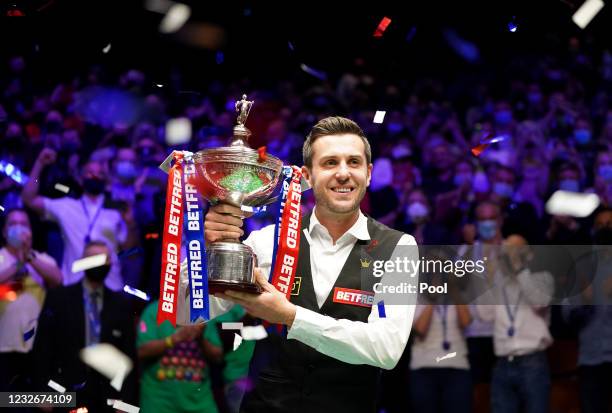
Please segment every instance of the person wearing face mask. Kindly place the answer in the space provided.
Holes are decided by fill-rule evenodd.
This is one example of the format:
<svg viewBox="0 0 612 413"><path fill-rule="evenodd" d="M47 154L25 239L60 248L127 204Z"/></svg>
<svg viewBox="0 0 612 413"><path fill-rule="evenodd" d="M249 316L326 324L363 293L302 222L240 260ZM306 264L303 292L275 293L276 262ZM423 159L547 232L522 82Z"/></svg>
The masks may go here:
<svg viewBox="0 0 612 413"><path fill-rule="evenodd" d="M22 197L24 204L44 218L57 222L61 230L64 241L64 251L62 268L64 275L64 286L78 282L84 276L83 272L72 273L72 263L80 257L85 245L93 239L105 240L111 248L111 270L105 281L106 286L115 291L121 290L124 286L116 253L121 249L133 248L138 242L138 231L135 219L129 207L119 211L105 207L105 197L104 193L107 183L106 174L101 164L90 160L82 167L80 179L83 189L83 195L77 199L68 197L51 199L39 195L39 178L43 169L55 161L56 152L46 147L39 155L30 174L30 179L22 191Z"/></svg>
<svg viewBox="0 0 612 413"><path fill-rule="evenodd" d="M441 226L432 221L432 214L429 201L422 189L415 189L407 195L405 210L400 215L397 220L394 228L413 235L418 244L432 245L437 244L452 243L450 239L450 234Z"/></svg>
<svg viewBox="0 0 612 413"><path fill-rule="evenodd" d="M69 391L76 391L77 406L87 406L89 411L106 412L115 411L106 403L107 399L119 399L131 404L136 404L136 383L134 369L126 378L119 392L112 388L108 379L85 365L79 357L80 349L100 343L109 343L135 361L135 321L132 315L132 304L127 296L112 291L104 286L104 281L111 269L111 252L105 241L94 240L86 244L82 258L98 255L106 255L107 259L103 265L86 270L85 275L81 282L65 287L56 288L48 293L43 306L33 350L35 386L38 392L46 388L49 379L61 384Z"/></svg>
<svg viewBox="0 0 612 413"><path fill-rule="evenodd" d="M11 290L0 299L0 367L0 391L25 390L22 386L29 370L30 356L36 330L38 316L45 296L45 289L61 285L62 274L54 259L45 253L32 250L32 233L27 213L21 209L14 209L7 212L2 234L6 243L0 250L0 282Z"/></svg>
<svg viewBox="0 0 612 413"><path fill-rule="evenodd" d="M612 151L605 150L597 153L594 168L594 186L589 192L595 192L600 197L601 203L605 206L612 206Z"/></svg>
<svg viewBox="0 0 612 413"><path fill-rule="evenodd" d="M475 211L476 240L473 245L464 245L459 248L458 254L462 259L483 260L486 256L484 277L471 277L465 292L466 297L480 297L483 291L487 291L493 283L493 278L498 265L497 251L502 241L501 229L503 224L503 218L500 206L489 199L478 204ZM488 405L489 401L488 391L491 380L491 370L495 360L495 355L493 349L493 322L483 320L477 317L473 317L472 321L465 330L469 352L468 353L475 393L475 405ZM470 305L471 314L477 314L479 303L475 298Z"/></svg>

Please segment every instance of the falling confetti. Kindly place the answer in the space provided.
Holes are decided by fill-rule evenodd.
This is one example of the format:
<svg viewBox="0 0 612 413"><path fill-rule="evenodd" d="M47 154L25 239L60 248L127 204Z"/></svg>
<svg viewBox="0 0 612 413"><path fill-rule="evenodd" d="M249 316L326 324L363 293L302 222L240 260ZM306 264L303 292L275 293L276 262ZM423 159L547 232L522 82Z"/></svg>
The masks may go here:
<svg viewBox="0 0 612 413"><path fill-rule="evenodd" d="M503 141L507 139L507 136L501 135L491 138L484 139L481 143L471 149L472 154L477 157L479 156L492 144Z"/></svg>
<svg viewBox="0 0 612 413"><path fill-rule="evenodd" d="M239 347L243 340L243 339L239 334L235 333L234 335L233 350L234 352Z"/></svg>
<svg viewBox="0 0 612 413"><path fill-rule="evenodd" d="M268 334L265 329L261 324L257 326L246 326L241 328L241 335L244 340L260 340L266 338Z"/></svg>
<svg viewBox="0 0 612 413"><path fill-rule="evenodd" d="M182 117L184 118L180 118L170 119L166 124L166 130L165 134L166 138L166 143L170 146L178 145L187 143L191 140L192 132L192 127L191 122L188 118Z"/></svg>
<svg viewBox="0 0 612 413"><path fill-rule="evenodd" d="M163 88L164 86L165 85L161 84L156 83L155 86L159 88Z"/></svg>
<svg viewBox="0 0 612 413"><path fill-rule="evenodd" d="M85 407L78 407L80 408L74 409L69 411L69 413L88 413L88 409Z"/></svg>
<svg viewBox="0 0 612 413"><path fill-rule="evenodd" d="M379 318L386 318L386 313L384 305L384 301L380 301L377 305L378 310Z"/></svg>
<svg viewBox="0 0 612 413"><path fill-rule="evenodd" d="M138 413L140 409L139 407L131 405L120 400L115 400L112 406L116 409L126 412L131 413Z"/></svg>
<svg viewBox="0 0 612 413"><path fill-rule="evenodd" d="M243 323L241 322L223 322L222 325L222 329L225 330L230 330L237 329L239 330L243 328Z"/></svg>
<svg viewBox="0 0 612 413"><path fill-rule="evenodd" d="M58 183L57 182L54 186L54 190L55 189L66 194L67 194L70 192L70 188L68 186Z"/></svg>
<svg viewBox="0 0 612 413"><path fill-rule="evenodd" d="M110 43L106 45L102 50L104 54L106 54L110 51L111 47L111 43Z"/></svg>
<svg viewBox="0 0 612 413"><path fill-rule="evenodd" d="M23 337L24 342L28 341L30 339L34 336L35 332L35 328L32 328L32 329L26 332Z"/></svg>
<svg viewBox="0 0 612 413"><path fill-rule="evenodd" d="M586 0L577 11L573 14L572 19L574 23L582 29L584 29L599 12L603 7L605 3L601 0Z"/></svg>
<svg viewBox="0 0 612 413"><path fill-rule="evenodd" d="M52 380L49 380L48 385L49 387L58 392L63 393L66 391L66 388Z"/></svg>
<svg viewBox="0 0 612 413"><path fill-rule="evenodd" d="M449 353L441 357L436 357L436 362L438 363L443 360L448 359L455 357L457 353L455 352L451 352L453 353Z"/></svg>
<svg viewBox="0 0 612 413"><path fill-rule="evenodd" d="M124 354L111 344L106 343L102 343L87 347L81 350L80 357L83 362L111 380L111 385L119 391L127 374L131 371L133 364L129 357Z"/></svg>
<svg viewBox="0 0 612 413"><path fill-rule="evenodd" d="M552 215L568 215L574 217L581 218L589 216L599 206L600 202L598 195L592 193L590 194L578 193L567 191L557 190L546 203L546 212Z"/></svg>
<svg viewBox="0 0 612 413"><path fill-rule="evenodd" d="M134 288L127 285L125 285L123 289L123 291L127 293L135 296L143 300L148 301L150 300L150 297L144 292L140 290Z"/></svg>
<svg viewBox="0 0 612 413"><path fill-rule="evenodd" d="M384 120L385 114L386 116L386 111L376 111L373 121L373 123L382 124Z"/></svg>
<svg viewBox="0 0 612 413"><path fill-rule="evenodd" d="M325 72L312 68L307 65L302 63L300 67L303 71L323 81L327 79L327 75Z"/></svg>
<svg viewBox="0 0 612 413"><path fill-rule="evenodd" d="M98 254L92 256L80 259L73 262L72 267L72 272L75 273L102 266L106 263L107 259L107 254Z"/></svg>
<svg viewBox="0 0 612 413"><path fill-rule="evenodd" d="M263 147L258 148L258 161L259 163L264 162L268 159L267 158L266 146L261 146Z"/></svg>
<svg viewBox="0 0 612 413"><path fill-rule="evenodd" d="M4 207L0 205L0 211L3 212L5 211L5 208Z"/></svg>
<svg viewBox="0 0 612 413"><path fill-rule="evenodd" d="M188 20L191 14L191 8L184 4L178 3L174 3L168 10L161 22L159 27L159 31L166 34L175 32L179 30Z"/></svg>
<svg viewBox="0 0 612 413"><path fill-rule="evenodd" d="M375 31L373 36L376 37L382 37L385 31L391 22L391 21L392 20L387 17L383 17L383 18L378 25Z"/></svg>

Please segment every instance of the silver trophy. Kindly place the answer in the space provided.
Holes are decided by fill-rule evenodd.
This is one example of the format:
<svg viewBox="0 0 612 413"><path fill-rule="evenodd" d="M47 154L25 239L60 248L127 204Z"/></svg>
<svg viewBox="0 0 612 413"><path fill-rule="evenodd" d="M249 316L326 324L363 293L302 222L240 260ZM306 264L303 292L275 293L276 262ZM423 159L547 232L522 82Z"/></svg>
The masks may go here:
<svg viewBox="0 0 612 413"><path fill-rule="evenodd" d="M222 202L241 208L245 206L256 207L269 203L271 195L278 183L282 170L283 163L280 159L269 154L264 155L250 147L247 142L251 132L244 126L254 101L247 101L244 94L241 100L236 102L235 108L238 113L237 123L233 130L233 136L229 146L199 151L193 157L197 172L196 186L201 195L214 204ZM260 289L255 281L254 269L257 264L257 257L251 248L235 240L225 240L207 244L208 291L212 294L230 289L259 293Z"/></svg>

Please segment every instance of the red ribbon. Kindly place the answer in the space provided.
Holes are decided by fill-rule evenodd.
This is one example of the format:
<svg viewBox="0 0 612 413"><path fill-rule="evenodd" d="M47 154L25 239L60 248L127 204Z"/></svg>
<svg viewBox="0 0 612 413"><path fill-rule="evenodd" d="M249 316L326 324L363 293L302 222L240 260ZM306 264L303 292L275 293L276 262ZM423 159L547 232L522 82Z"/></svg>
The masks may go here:
<svg viewBox="0 0 612 413"><path fill-rule="evenodd" d="M183 220L182 165L183 154L179 152L174 152L174 165L169 169L167 188L162 250L162 257L160 283L160 293L157 317L158 325L167 320L176 327L176 320L181 263L180 256Z"/></svg>
<svg viewBox="0 0 612 413"><path fill-rule="evenodd" d="M294 165L291 183L288 191L286 201L283 209L278 246L272 280L272 284L278 290L286 295L289 300L297 268L300 241L301 223L301 170Z"/></svg>

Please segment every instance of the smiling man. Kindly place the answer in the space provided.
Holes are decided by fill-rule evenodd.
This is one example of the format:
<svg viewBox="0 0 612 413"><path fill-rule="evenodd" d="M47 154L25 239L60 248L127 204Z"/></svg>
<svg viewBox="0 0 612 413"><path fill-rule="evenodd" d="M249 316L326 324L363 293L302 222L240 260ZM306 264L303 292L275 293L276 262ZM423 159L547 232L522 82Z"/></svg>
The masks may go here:
<svg viewBox="0 0 612 413"><path fill-rule="evenodd" d="M373 296L374 277L361 277L367 260L392 260L401 245L416 245L413 237L387 227L361 213L359 206L370 183L372 166L370 145L361 128L353 121L340 117L328 117L318 122L309 133L303 147L303 176L313 189L316 203L313 211L303 217L302 222L297 273L301 283L289 300L268 282L273 250L274 226L269 226L251 233L245 241L257 254L260 268L256 269L257 281L265 292L258 295L229 291L210 301L212 314L228 309L234 302L240 304L252 315L267 321L287 325L287 335L272 334L257 343L249 371L255 388L244 396L241 412L313 412L317 411L354 412L375 412L380 368L392 369L401 357L409 336L414 310L413 305L388 305L384 312L371 300L345 300L347 291L367 299ZM238 238L242 234L239 208L220 204L209 209L205 223L205 235L208 242Z"/></svg>

